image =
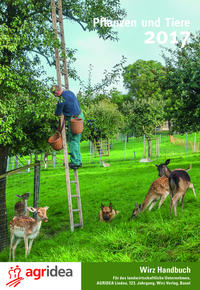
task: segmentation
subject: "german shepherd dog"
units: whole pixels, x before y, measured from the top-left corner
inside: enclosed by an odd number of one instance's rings
[[[99,219],[102,223],[102,221],[108,222],[112,221],[112,219],[120,212],[115,210],[114,210],[112,206],[112,203],[110,202],[109,206],[103,206],[105,205],[101,204],[101,209],[99,213]]]

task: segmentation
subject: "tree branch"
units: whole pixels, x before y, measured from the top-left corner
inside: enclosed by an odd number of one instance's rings
[[[70,16],[68,15],[64,15],[67,20],[68,18],[75,21],[76,22],[81,26],[84,31],[86,31],[86,27],[84,27],[84,26],[79,19],[78,19],[71,15]],[[84,23],[87,23],[85,22],[81,21]]]
[[[50,67],[51,66],[54,64],[50,62],[47,56],[38,50],[30,50],[33,52],[37,54],[39,54],[44,57],[47,61]]]

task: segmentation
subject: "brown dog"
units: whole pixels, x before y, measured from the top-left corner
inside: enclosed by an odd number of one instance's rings
[[[109,206],[103,206],[105,205],[101,204],[101,209],[99,213],[99,220],[102,221],[108,222],[112,221],[112,219],[120,212],[115,210],[112,207],[112,203],[110,203]]]

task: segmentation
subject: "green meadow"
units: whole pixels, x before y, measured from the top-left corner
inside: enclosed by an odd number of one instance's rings
[[[102,156],[102,159],[109,163],[110,167],[100,166],[99,158],[95,158],[90,152],[90,142],[82,142],[81,147],[83,162],[83,167],[78,170],[84,223],[84,229],[76,228],[72,233],[70,229],[63,157],[62,152],[57,155],[57,163],[55,168],[49,163],[46,170],[42,164],[41,170],[39,206],[49,206],[47,213],[49,219],[47,223],[43,223],[38,237],[34,240],[31,253],[26,260],[24,254],[24,241],[20,243],[16,250],[16,261],[40,262],[49,261],[114,262],[189,262],[200,261],[200,184],[199,179],[200,155],[189,147],[187,148],[170,143],[168,135],[157,135],[160,140],[160,156],[156,156],[155,141],[153,141],[153,151],[152,162],[146,163],[140,163],[139,161],[143,154],[143,138],[132,138],[125,144],[124,139],[112,140],[110,156]],[[164,162],[166,157],[172,159],[168,168],[188,168],[191,163],[193,168],[188,172],[197,194],[196,200],[190,188],[186,194],[184,202],[184,210],[178,205],[178,216],[170,215],[170,202],[169,195],[159,211],[158,202],[152,211],[147,210],[137,216],[134,220],[130,220],[135,202],[142,203],[151,183],[159,176],[155,165]],[[33,170],[29,173],[22,173],[7,178],[7,207],[8,221],[14,214],[14,203],[19,200],[14,195],[30,191],[29,205],[32,205],[33,183]],[[108,205],[112,202],[114,209],[121,211],[111,223],[99,222],[98,217],[101,204]],[[8,247],[0,255],[0,261],[8,262]],[[74,171],[70,171],[72,180]],[[75,190],[72,183],[72,191]]]

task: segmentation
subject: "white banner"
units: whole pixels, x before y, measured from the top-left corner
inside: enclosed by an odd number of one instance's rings
[[[81,262],[72,263],[64,262],[60,263],[58,262],[54,263],[50,262],[41,262],[30,263],[10,262],[4,263],[0,262],[0,290],[17,289],[31,290],[40,289],[45,289],[45,287],[51,287],[51,289],[56,289],[63,290],[70,289],[81,290]]]

